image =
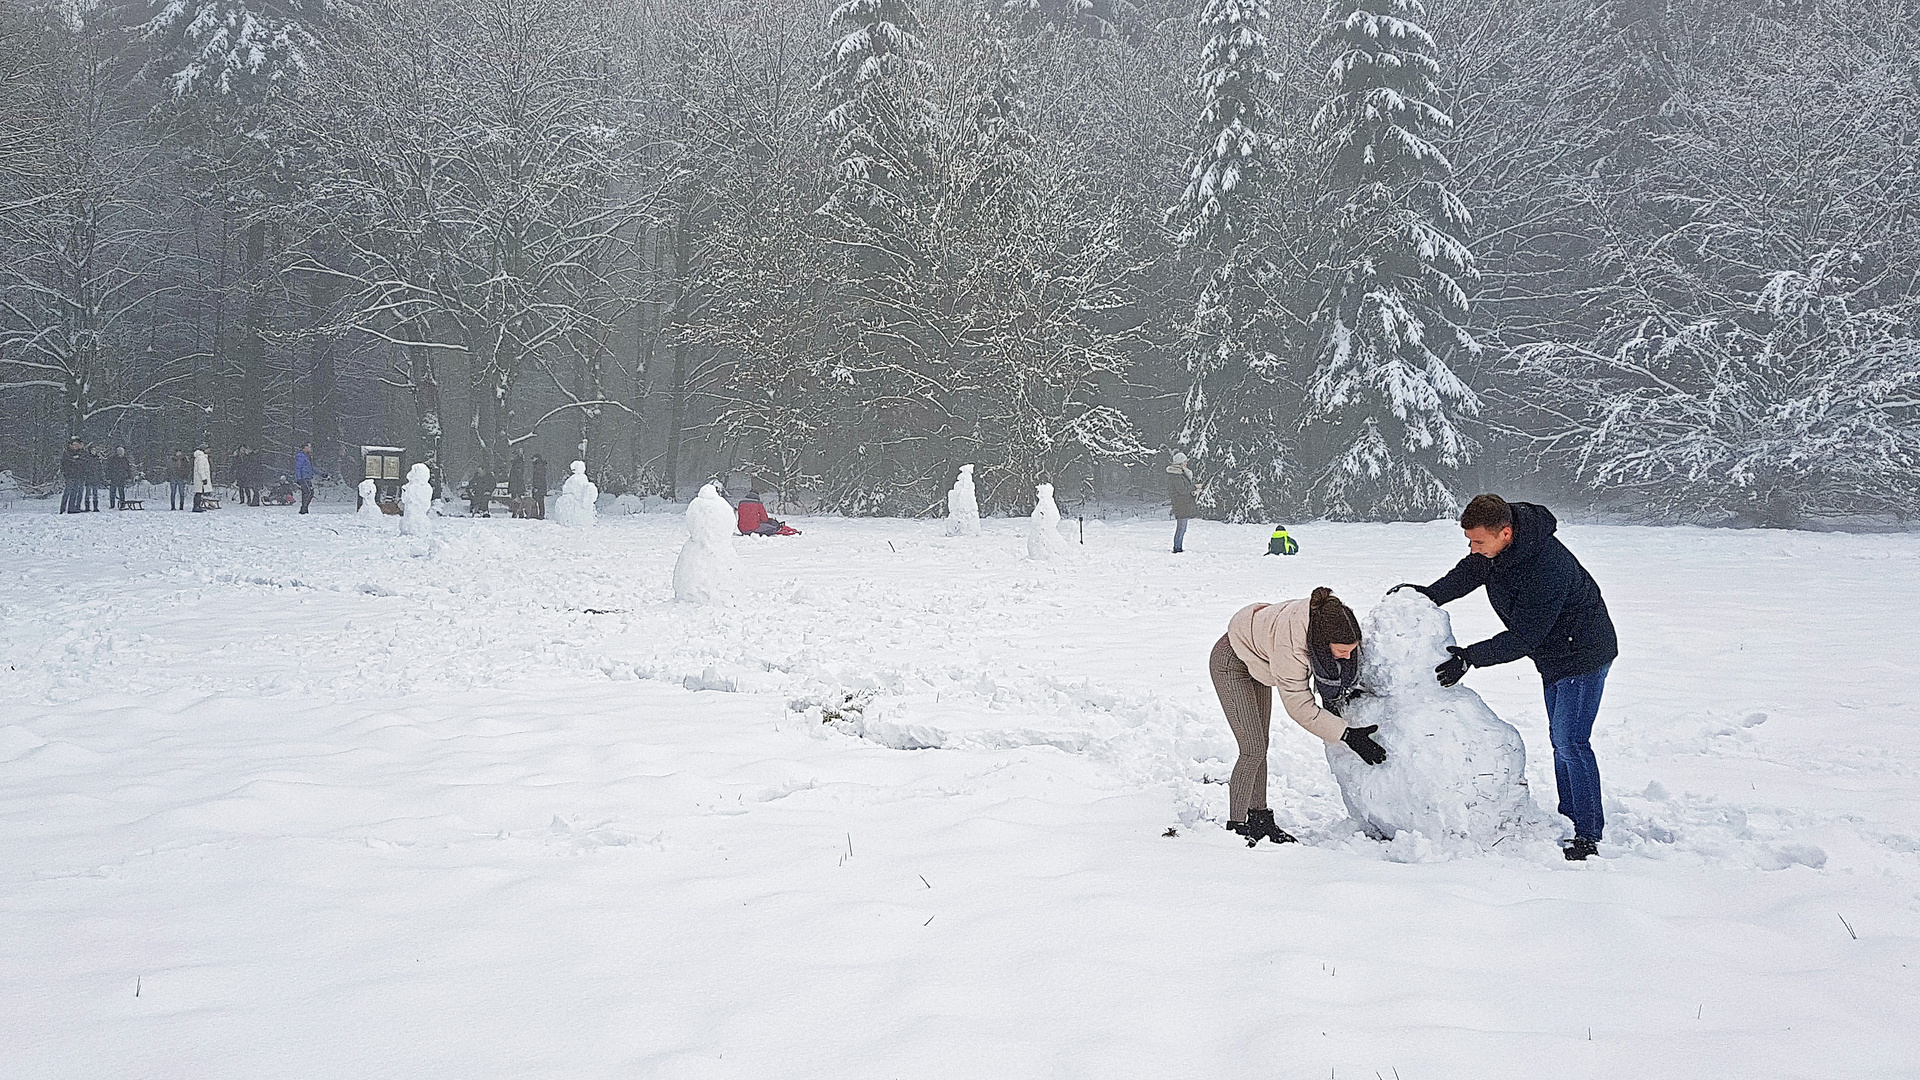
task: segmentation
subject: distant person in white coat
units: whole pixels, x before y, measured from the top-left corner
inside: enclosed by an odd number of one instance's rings
[[[195,450],[193,456],[193,512],[203,512],[206,508],[205,503],[213,491],[210,462],[207,452],[207,444],[202,443]]]

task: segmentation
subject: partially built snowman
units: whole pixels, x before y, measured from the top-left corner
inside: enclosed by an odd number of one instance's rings
[[[385,516],[378,503],[377,483],[373,478],[362,479],[358,487],[359,501],[356,514],[359,518],[378,521]]]
[[[960,467],[958,478],[947,496],[949,514],[945,524],[944,534],[948,536],[977,536],[981,534],[981,527],[973,477],[974,464],[965,464]]]
[[[1373,737],[1388,752],[1384,764],[1370,767],[1343,744],[1330,744],[1326,755],[1351,817],[1375,837],[1392,840],[1406,831],[1434,840],[1466,841],[1486,848],[1513,834],[1541,829],[1545,819],[1531,797],[1525,775],[1525,747],[1519,732],[1496,716],[1478,695],[1463,685],[1440,687],[1433,669],[1455,642],[1448,614],[1414,589],[1402,589],[1383,598],[1367,615],[1362,626],[1360,682],[1369,692],[1347,703],[1342,717],[1350,727],[1379,726]]]
[[[433,492],[430,469],[425,463],[415,463],[411,467],[401,493],[402,515],[401,530],[404,535],[430,537],[433,530]]]
[[[1070,558],[1073,546],[1060,532],[1061,515],[1053,497],[1053,484],[1041,484],[1036,487],[1036,506],[1029,518],[1028,533],[1028,558],[1038,561],[1054,561]]]
[[[710,604],[723,603],[731,597],[741,564],[732,540],[735,530],[734,510],[713,484],[705,484],[684,512],[689,535],[680,553],[673,575],[675,600]]]
[[[575,527],[588,527],[596,525],[598,489],[587,476],[585,462],[577,460],[571,463],[570,472],[553,507],[551,516],[559,524]]]

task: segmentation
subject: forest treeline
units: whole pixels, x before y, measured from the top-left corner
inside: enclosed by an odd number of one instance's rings
[[[358,443],[398,443],[451,483],[525,453],[586,460],[605,490],[673,493],[720,470],[743,469],[825,510],[929,513],[963,462],[976,463],[983,508],[1026,510],[1036,480],[1064,485],[1188,452],[1203,502],[1225,517],[1433,518],[1496,483],[1669,519],[1789,523],[1811,514],[1920,512],[1920,2],[1892,0],[1339,0],[1288,5],[1257,0],[655,0],[591,5],[557,0],[0,0],[0,469],[44,479],[72,433],[152,461],[196,443],[288,449],[308,439],[343,473]]]

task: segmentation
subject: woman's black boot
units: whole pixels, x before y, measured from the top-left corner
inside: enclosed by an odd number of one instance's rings
[[[1278,827],[1271,808],[1248,809],[1247,835],[1249,839],[1249,846],[1253,846],[1263,837],[1277,844],[1297,842],[1296,838]]]

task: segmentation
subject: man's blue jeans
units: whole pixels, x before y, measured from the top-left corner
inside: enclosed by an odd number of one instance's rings
[[[1572,820],[1577,836],[1600,840],[1604,824],[1598,767],[1589,740],[1611,664],[1592,672],[1545,684],[1544,695],[1554,756],[1555,776],[1559,799],[1558,812]]]
[[[74,481],[70,480],[65,483],[60,513],[75,513],[82,512],[84,508],[85,485],[83,481]]]
[[[1178,518],[1173,543],[1173,552],[1178,553],[1182,552],[1184,537],[1187,530],[1189,519],[1185,518]]]

